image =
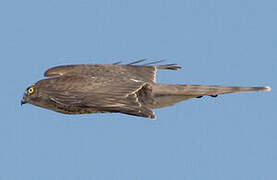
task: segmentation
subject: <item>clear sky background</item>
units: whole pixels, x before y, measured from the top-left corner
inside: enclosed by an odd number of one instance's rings
[[[164,0],[160,1],[148,0],[133,1],[117,0],[81,1],[55,0],[40,1],[30,0],[20,1],[0,1],[0,11],[1,109],[0,132],[0,179],[7,180],[153,180],[235,180],[277,180],[277,112],[276,76],[277,68],[277,0],[260,1],[256,0]],[[207,84],[252,86],[259,85],[269,85],[274,89],[270,92],[264,92],[223,95],[216,98],[207,97],[200,99],[195,99],[180,103],[172,107],[156,110],[157,120],[153,121],[143,118],[119,114],[64,115],[30,105],[20,106],[20,100],[26,88],[33,83],[42,78],[45,70],[55,65],[85,63],[112,63],[117,61],[130,62],[147,57],[151,61],[165,59],[167,63],[176,63],[184,68],[176,72],[166,71],[158,72],[158,81],[171,83]]]

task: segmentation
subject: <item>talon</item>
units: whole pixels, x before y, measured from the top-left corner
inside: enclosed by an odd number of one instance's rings
[[[219,95],[211,95],[211,97],[217,97]]]
[[[199,97],[195,97],[198,98],[202,98],[204,96],[197,96]]]

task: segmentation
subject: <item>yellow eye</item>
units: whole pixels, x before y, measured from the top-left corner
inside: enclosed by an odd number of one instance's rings
[[[29,95],[30,94],[34,93],[34,88],[32,87],[31,86],[28,90]]]

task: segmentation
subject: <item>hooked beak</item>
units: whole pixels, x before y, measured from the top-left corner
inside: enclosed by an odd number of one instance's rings
[[[21,103],[21,107],[23,104],[27,104],[26,103],[22,98]]]
[[[23,98],[21,100],[21,107],[24,103],[25,104],[28,102],[25,100],[25,96],[23,96]]]

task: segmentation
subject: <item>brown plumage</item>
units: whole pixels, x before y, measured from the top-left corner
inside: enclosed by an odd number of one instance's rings
[[[115,112],[156,119],[152,109],[165,107],[173,105],[178,102],[192,98],[199,98],[203,96],[216,96],[220,94],[253,91],[270,91],[270,87],[236,87],[214,86],[190,85],[156,84],[156,70],[161,69],[176,70],[182,68],[175,64],[159,65],[151,65],[151,63],[144,65],[135,65],[144,60],[140,60],[130,64],[124,65],[117,63],[107,65],[101,64],[71,65],[59,66],[48,69],[44,74],[47,78],[39,81],[27,88],[21,101],[21,104],[28,103],[62,113],[69,114],[100,113]]]

